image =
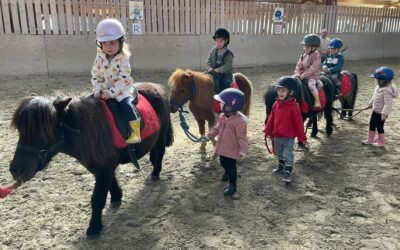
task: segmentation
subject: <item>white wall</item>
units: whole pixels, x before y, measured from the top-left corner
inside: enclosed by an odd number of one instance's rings
[[[14,75],[49,74],[71,73],[78,74],[84,73],[89,74],[96,53],[95,36],[91,35],[86,36],[60,35],[43,36],[31,35],[0,35],[0,76]],[[199,70],[204,69],[209,50],[214,43],[210,35],[143,35],[141,36],[131,36],[127,39],[133,53],[131,62],[133,70],[172,70],[178,67]],[[304,35],[260,36],[239,36],[232,36],[230,47],[235,54],[234,67],[252,67],[285,64],[294,64],[297,60],[302,49],[299,43]],[[390,58],[400,58],[400,50],[398,44],[400,34],[345,34],[330,37],[340,37],[348,48],[345,53],[346,59],[353,60]]]

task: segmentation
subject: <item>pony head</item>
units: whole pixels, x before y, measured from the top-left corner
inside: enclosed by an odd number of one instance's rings
[[[12,160],[10,164],[10,171],[14,179],[18,181],[27,181],[34,177],[37,172],[45,168],[48,163],[57,152],[63,141],[63,133],[61,124],[60,111],[62,113],[72,98],[65,99],[41,97],[28,97],[21,102],[13,115],[11,126],[19,131],[19,136],[18,143]]]
[[[171,89],[171,95],[170,100],[171,108],[171,112],[174,113],[188,101],[196,103],[196,106],[208,108],[210,109],[212,105],[214,92],[214,87],[212,79],[209,75],[187,69],[188,70],[176,69],[172,74],[169,79],[168,83]]]

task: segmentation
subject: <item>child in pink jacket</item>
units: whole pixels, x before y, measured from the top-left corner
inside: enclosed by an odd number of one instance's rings
[[[368,108],[372,108],[373,111],[371,115],[369,126],[369,135],[368,139],[361,142],[365,145],[371,144],[378,147],[382,147],[385,145],[384,130],[384,124],[386,120],[392,109],[393,98],[396,98],[398,95],[398,91],[396,87],[391,83],[394,77],[394,73],[392,69],[383,66],[376,69],[374,73],[370,76],[373,78],[376,78],[377,86],[375,87],[373,96],[368,104]],[[375,144],[375,133],[376,129],[378,132],[378,140]]]
[[[218,140],[215,146],[215,153],[220,156],[220,164],[226,170],[221,180],[225,181],[229,180],[229,186],[224,191],[224,195],[231,196],[236,192],[237,171],[236,164],[237,160],[243,159],[246,157],[248,150],[247,127],[248,121],[247,117],[240,112],[245,102],[243,92],[233,88],[227,88],[218,95],[213,96],[220,104],[222,112],[219,116],[217,123],[211,131],[206,136],[211,139],[218,136]]]
[[[318,51],[317,50],[320,45],[320,40],[319,35],[313,34],[306,35],[301,43],[304,45],[303,52],[300,57],[298,63],[297,61],[295,72],[295,76],[303,81],[306,80],[308,84],[308,88],[309,88],[314,98],[314,103],[313,108],[320,108],[321,106],[319,98],[318,91],[316,87],[316,83],[319,79],[321,63],[321,59]]]

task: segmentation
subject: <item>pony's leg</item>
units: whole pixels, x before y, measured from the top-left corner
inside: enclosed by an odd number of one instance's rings
[[[332,108],[332,104],[330,105],[328,105],[325,107],[324,114],[326,122],[326,134],[329,136],[331,136],[333,131],[333,121]]]
[[[203,119],[196,119],[196,120],[198,124],[200,136],[205,136],[205,120]],[[206,150],[206,142],[202,142],[200,146],[200,152],[205,152]]]
[[[312,131],[311,135],[312,137],[316,137],[318,133],[318,127],[317,116],[315,113],[314,116],[313,114],[311,118],[312,120]]]
[[[92,236],[100,233],[103,227],[102,222],[102,211],[104,207],[106,202],[107,194],[110,189],[112,181],[112,173],[109,171],[105,171],[100,174],[95,176],[96,181],[94,189],[91,200],[92,212],[91,218],[89,224],[89,226],[86,232],[87,236]]]
[[[122,194],[123,194],[117,179],[114,171],[113,175],[110,190],[111,199],[111,203],[113,207],[118,207],[121,203],[122,198]]]
[[[153,181],[159,180],[160,178],[160,173],[162,169],[162,162],[165,151],[165,147],[157,145],[151,150],[150,155],[150,160],[153,166],[153,170],[151,174],[151,177]]]

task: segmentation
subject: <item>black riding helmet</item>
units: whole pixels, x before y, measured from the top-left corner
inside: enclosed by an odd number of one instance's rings
[[[320,39],[318,35],[314,34],[307,34],[303,39],[303,41],[299,44],[306,45],[315,47],[319,47],[320,45]]]
[[[277,88],[281,87],[285,87],[290,91],[288,92],[292,91],[295,92],[297,88],[297,81],[292,77],[288,76],[284,76],[280,78],[275,85]]]
[[[214,34],[213,39],[216,40],[216,38],[222,38],[226,39],[226,47],[229,43],[230,38],[230,34],[229,31],[224,28],[220,28],[216,30]]]

